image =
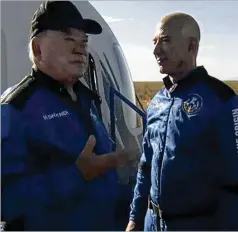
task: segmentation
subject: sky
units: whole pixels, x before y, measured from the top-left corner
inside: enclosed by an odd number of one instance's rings
[[[238,71],[236,67],[238,66],[238,1],[210,1],[203,0],[199,1],[89,1],[103,17],[107,22],[116,36],[124,52],[131,71],[133,81],[160,81],[163,76],[159,71],[157,64],[153,55],[153,44],[152,39],[155,32],[156,26],[160,19],[167,14],[174,12],[182,12],[190,14],[198,21],[201,31],[201,40],[198,58],[198,65],[203,65],[210,74],[222,80],[238,80]]]

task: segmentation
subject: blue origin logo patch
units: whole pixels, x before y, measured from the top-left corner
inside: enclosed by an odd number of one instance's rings
[[[203,105],[203,100],[201,96],[197,94],[189,94],[187,98],[187,99],[184,100],[182,104],[182,109],[189,115],[195,115],[199,112]]]

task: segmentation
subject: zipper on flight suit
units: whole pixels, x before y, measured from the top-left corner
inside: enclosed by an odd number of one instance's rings
[[[162,166],[164,155],[165,148],[167,140],[167,132],[169,120],[171,109],[174,103],[174,97],[172,97],[171,100],[172,101],[170,106],[169,109],[168,116],[166,122],[165,136],[164,139],[164,145],[162,149],[161,156],[159,156],[158,167],[158,181],[159,193],[159,197],[161,194],[161,180],[162,170]],[[159,201],[158,203],[160,203]]]

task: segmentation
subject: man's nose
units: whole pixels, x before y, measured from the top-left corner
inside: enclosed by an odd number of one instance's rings
[[[162,49],[161,48],[159,45],[160,44],[157,44],[154,49],[153,54],[156,56],[160,55],[162,53]]]
[[[86,55],[88,51],[88,47],[87,44],[77,43],[79,44],[75,44],[77,45],[73,48],[73,53],[84,55]]]

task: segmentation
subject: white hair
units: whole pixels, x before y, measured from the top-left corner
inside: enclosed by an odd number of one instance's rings
[[[28,45],[28,55],[31,62],[33,66],[36,66],[35,61],[36,60],[35,55],[33,49],[33,45],[32,47],[33,43],[34,38],[35,39],[42,38],[44,36],[46,36],[47,31],[43,31],[45,32],[42,32],[30,39]]]
[[[30,39],[30,40],[28,44],[28,52],[29,58],[32,64],[35,65],[35,60],[34,53],[32,47],[32,42],[34,38]]]

